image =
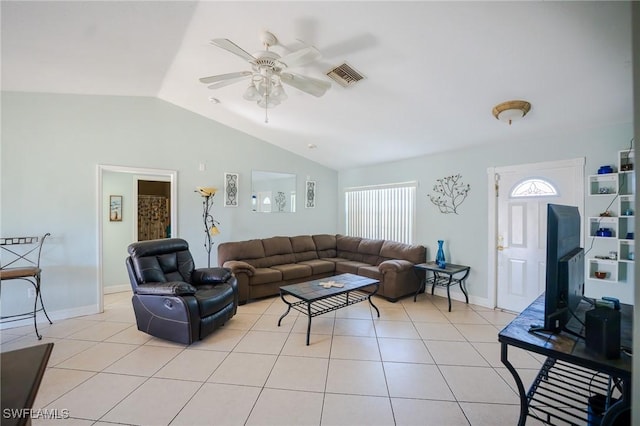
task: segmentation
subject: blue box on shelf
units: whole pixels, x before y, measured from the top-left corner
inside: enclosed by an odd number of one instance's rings
[[[598,170],[598,174],[606,174],[613,173],[613,167],[609,165],[602,165]]]
[[[612,233],[611,229],[607,228],[599,228],[596,232],[596,236],[605,237],[612,237]]]

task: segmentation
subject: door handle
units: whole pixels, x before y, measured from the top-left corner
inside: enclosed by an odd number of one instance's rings
[[[497,248],[498,251],[502,251],[507,248],[509,247],[507,246],[498,245]]]

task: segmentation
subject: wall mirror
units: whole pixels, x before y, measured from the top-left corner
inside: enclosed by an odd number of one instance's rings
[[[252,211],[264,213],[278,213],[295,212],[296,208],[296,174],[265,171],[258,171],[254,170],[252,173],[252,199],[251,201]]]

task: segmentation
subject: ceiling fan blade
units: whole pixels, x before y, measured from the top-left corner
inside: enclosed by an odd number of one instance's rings
[[[216,46],[226,50],[250,62],[256,60],[253,56],[237,45],[228,39],[212,39],[210,43]]]
[[[207,77],[200,78],[199,81],[206,84],[214,83],[229,80],[235,80],[245,78],[253,73],[249,71],[243,71],[241,72],[237,72],[225,74],[216,75]]]
[[[281,73],[280,77],[282,82],[306,93],[319,97],[323,96],[327,90],[331,87],[330,83],[325,81],[310,77],[297,74],[285,73]]]
[[[244,76],[233,79],[225,80],[215,83],[212,84],[207,86],[207,88],[212,89],[218,89],[229,85],[234,84],[249,77],[249,75],[245,76]]]
[[[305,65],[318,59],[322,56],[319,50],[312,46],[306,47],[286,55],[278,60],[281,63],[285,64],[289,68]]]

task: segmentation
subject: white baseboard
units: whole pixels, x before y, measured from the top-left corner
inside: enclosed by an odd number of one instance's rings
[[[95,305],[89,305],[73,308],[56,311],[47,311],[49,318],[54,322],[71,318],[101,313],[97,304]],[[7,322],[0,324],[0,330],[26,326],[33,326],[33,317],[17,321]],[[38,324],[49,324],[43,312],[38,312],[36,319]]]
[[[109,294],[123,292],[131,290],[131,285],[127,284],[123,285],[107,286],[103,287],[103,294]]]

